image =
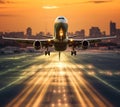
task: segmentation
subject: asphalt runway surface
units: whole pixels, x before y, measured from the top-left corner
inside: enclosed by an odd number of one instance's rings
[[[61,56],[61,60],[59,62],[58,53],[56,52],[51,53],[51,56],[46,56],[38,54],[22,54],[10,55],[0,56],[0,107],[120,107],[120,54],[115,52],[80,51],[77,56],[71,56],[69,52],[63,52]]]

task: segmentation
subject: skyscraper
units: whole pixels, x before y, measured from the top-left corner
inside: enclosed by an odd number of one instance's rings
[[[32,35],[32,30],[29,26],[26,30],[26,33],[27,37],[33,36]]]
[[[111,36],[116,34],[116,23],[115,23],[111,21],[110,22],[110,34]]]

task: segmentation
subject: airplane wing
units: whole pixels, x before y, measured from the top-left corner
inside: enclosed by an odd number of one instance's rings
[[[41,42],[50,41],[54,39],[52,38],[48,38],[36,39],[23,38],[16,38],[6,37],[2,36],[2,39],[10,40],[23,41],[37,41]]]
[[[74,48],[78,47],[82,47],[82,49],[87,49],[90,45],[90,43],[93,43],[100,42],[100,40],[111,39],[116,38],[116,36],[108,36],[104,37],[92,38],[82,38],[84,39],[76,38],[69,38],[68,43],[69,47],[72,47],[73,49],[71,56],[72,55],[74,51],[75,53],[74,53],[76,56],[76,52],[74,50]]]
[[[84,41],[90,41],[88,42],[93,41],[95,41],[108,39],[112,39],[118,37],[116,36],[108,36],[104,37],[92,38],[84,38],[82,39],[78,38],[74,38],[74,35],[73,38],[69,38],[69,41],[75,41],[79,42]]]
[[[11,38],[2,36],[2,39],[9,40],[14,40],[22,43],[33,44],[34,48],[37,50],[38,50],[44,47],[48,49],[48,47],[52,47],[53,43],[53,38],[46,38],[36,39],[22,38]],[[50,54],[49,53],[49,55],[50,55]]]

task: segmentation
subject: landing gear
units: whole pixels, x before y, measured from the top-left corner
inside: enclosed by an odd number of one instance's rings
[[[48,55],[50,56],[50,51],[48,51],[48,47],[46,52],[45,50],[45,56]]]
[[[71,51],[71,55],[73,56],[74,54],[76,56],[77,53],[74,48],[76,47],[73,47],[73,51]]]
[[[71,51],[71,55],[73,56],[74,54],[76,57],[76,51]]]
[[[45,51],[45,56],[48,55],[50,56],[50,51]]]

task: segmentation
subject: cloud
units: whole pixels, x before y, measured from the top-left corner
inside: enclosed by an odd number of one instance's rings
[[[16,3],[8,0],[7,0],[0,0],[0,4],[12,3]]]
[[[0,17],[14,17],[18,15],[8,14],[0,14]]]
[[[72,2],[64,3],[59,4],[59,6],[55,6],[47,5],[42,7],[42,8],[47,9],[55,9],[63,7],[75,5],[86,4],[91,4],[91,3],[95,4],[99,4],[112,2],[115,0],[88,0],[84,1],[74,2],[70,3]]]
[[[48,9],[55,9],[60,7],[57,6],[44,6],[41,8]]]
[[[98,4],[103,3],[112,2],[114,0],[92,0],[85,2],[88,3],[94,3]]]
[[[3,9],[8,7],[0,7],[0,9]]]
[[[64,3],[63,6],[69,6],[74,5],[87,4],[93,3],[96,4],[100,4],[104,3],[113,2],[113,0],[89,0],[85,1],[81,1],[72,3]]]

